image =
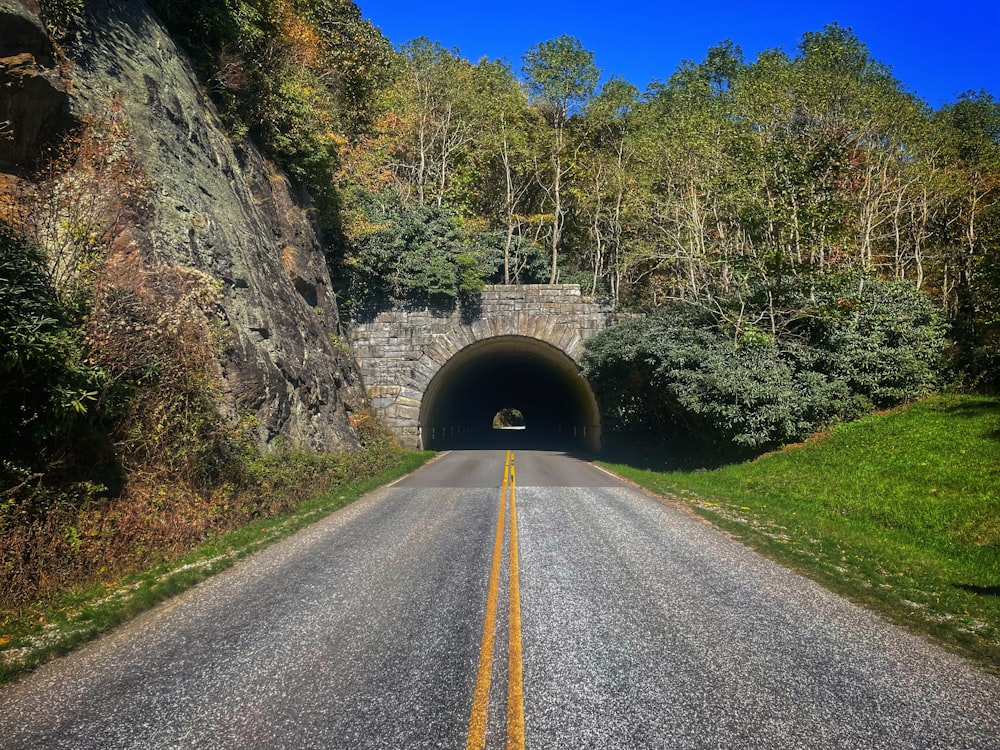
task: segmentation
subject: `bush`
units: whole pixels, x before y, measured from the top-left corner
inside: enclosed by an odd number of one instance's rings
[[[104,408],[113,421],[112,432],[118,454],[128,467],[140,467],[145,473],[194,490],[206,490],[239,476],[241,456],[250,440],[249,427],[219,413],[218,396],[222,380],[218,362],[227,343],[226,326],[203,311],[215,309],[221,283],[195,269],[178,266],[147,268],[134,257],[114,259],[104,270],[95,298],[95,305],[86,328],[93,359],[106,371],[113,384],[104,394]]]
[[[103,387],[105,373],[86,364],[80,344],[79,330],[59,301],[48,275],[42,251],[0,224],[0,376],[4,379],[0,392],[0,452],[8,467],[18,466],[29,471],[53,470],[70,461],[68,457],[74,450],[72,437]]]
[[[785,306],[796,311],[799,321],[790,326],[790,335],[804,335],[806,343],[820,354],[812,367],[845,383],[863,411],[892,406],[932,392],[938,386],[944,365],[945,322],[931,299],[904,281],[830,277],[805,289],[796,290],[791,299],[782,300]]]
[[[614,427],[625,431],[686,432],[717,448],[751,452],[802,439],[824,425],[927,395],[937,386],[943,369],[944,324],[930,301],[912,287],[898,282],[843,279],[812,286],[782,290],[782,294],[759,297],[782,303],[771,335],[745,323],[736,335],[726,318],[689,305],[677,304],[661,312],[612,326],[587,343],[585,371]],[[765,319],[774,309],[748,310],[743,304],[740,309],[749,319]]]
[[[84,0],[44,0],[40,3],[43,19],[46,27],[50,34],[57,39],[63,39],[69,35],[74,28],[84,8]]]

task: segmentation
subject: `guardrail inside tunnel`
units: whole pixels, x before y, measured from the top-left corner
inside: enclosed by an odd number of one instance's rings
[[[508,428],[498,428],[456,424],[423,426],[419,427],[420,447],[427,450],[470,450],[503,449],[539,450],[596,453],[599,445],[601,426],[595,424],[531,426]]]

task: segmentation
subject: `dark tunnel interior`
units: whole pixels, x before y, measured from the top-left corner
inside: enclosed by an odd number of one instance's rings
[[[474,343],[453,356],[435,376],[423,397],[421,411],[421,437],[424,448],[437,450],[479,448],[515,448],[598,452],[600,445],[600,419],[596,398],[572,359],[559,349],[536,339],[520,336],[502,336]],[[494,416],[503,408],[518,409],[524,416],[524,429],[493,429]]]

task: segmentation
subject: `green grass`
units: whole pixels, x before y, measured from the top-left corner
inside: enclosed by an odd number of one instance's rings
[[[302,504],[290,513],[257,521],[217,537],[190,553],[152,569],[128,576],[110,585],[96,585],[65,592],[50,600],[8,615],[0,621],[0,684],[12,680],[51,658],[68,653],[78,646],[229,567],[248,555],[284,538],[356,500],[367,493],[415,470],[433,456],[433,452],[401,452],[399,461],[377,474],[352,481]]]
[[[749,462],[708,470],[637,469],[634,462],[604,464],[610,469],[655,492],[686,500],[696,511],[769,556],[896,621],[980,662],[989,670],[1000,674],[1000,398],[941,396],[896,411],[841,425],[805,444],[792,446]]]

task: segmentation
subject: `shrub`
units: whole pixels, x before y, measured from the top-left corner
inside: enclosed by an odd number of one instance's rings
[[[72,436],[103,387],[105,376],[101,370],[88,365],[84,358],[78,328],[60,302],[47,272],[43,252],[6,226],[0,225],[0,376],[4,379],[0,392],[0,451],[10,472],[16,466],[29,471],[53,470],[70,461],[67,453],[72,453]]]
[[[78,19],[84,8],[84,0],[42,0],[40,4],[43,18],[45,25],[50,34],[57,39],[62,39],[69,35],[75,26]]]
[[[112,384],[104,395],[104,408],[113,419],[112,433],[118,454],[125,464],[194,489],[204,489],[239,476],[240,456],[249,439],[246,427],[220,414],[217,399],[222,377],[218,361],[226,344],[225,328],[202,311],[214,309],[221,283],[190,267],[144,267],[135,257],[114,258],[105,269],[95,296],[95,305],[86,329],[93,359],[107,372]]]
[[[614,427],[628,431],[654,430],[662,435],[673,429],[688,432],[714,447],[755,452],[787,442],[801,440],[821,426],[926,395],[937,386],[943,369],[944,325],[930,301],[912,287],[903,283],[849,278],[783,290],[781,296],[765,296],[772,309],[749,310],[744,303],[739,309],[747,318],[764,320],[772,311],[776,298],[782,305],[772,335],[746,324],[736,336],[725,316],[680,303],[658,313],[614,325],[586,343],[585,371]]]
[[[930,393],[938,384],[945,364],[943,356],[946,328],[943,318],[930,298],[903,281],[828,277],[804,289],[798,289],[781,302],[795,313],[798,320],[790,325],[789,338],[802,335],[809,346],[819,353],[819,358],[811,367],[846,383],[849,390],[859,401],[862,411],[891,406]]]

